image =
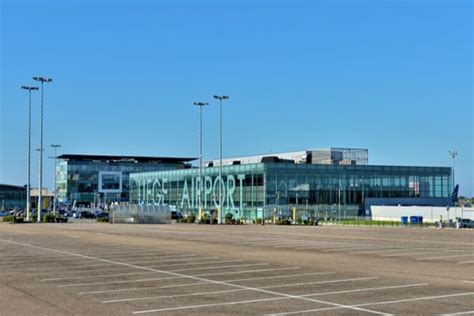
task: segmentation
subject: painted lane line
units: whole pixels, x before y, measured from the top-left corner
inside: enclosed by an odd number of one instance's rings
[[[213,294],[234,292],[245,291],[250,291],[247,289],[235,289],[231,290],[227,290],[207,292],[199,292],[190,294],[170,295],[162,296],[144,297],[140,298],[120,299],[104,301],[101,303],[109,303],[128,302],[133,301],[152,300],[166,298],[173,298],[189,296],[194,295],[202,295]],[[268,289],[297,286],[321,284],[336,283],[355,281],[362,280],[373,279],[375,278],[360,278],[358,279],[350,279],[338,280],[322,281],[303,283],[299,283],[278,285],[259,287],[259,289]]]
[[[200,268],[192,268],[193,271],[198,270],[207,270],[216,269],[214,270],[220,269],[237,268],[242,267],[261,266],[268,266],[271,264],[269,263],[254,263],[250,264],[231,265],[225,266],[215,266]],[[174,272],[189,271],[190,269],[188,268],[184,268],[186,269],[180,269],[170,270],[168,271]]]
[[[364,250],[368,248],[369,248],[369,246],[365,246],[363,247],[349,247],[333,248],[323,249],[320,251],[325,252],[332,252],[345,251],[360,250]]]
[[[104,290],[84,292],[79,292],[78,295],[96,294],[115,293],[120,292],[135,291],[155,289],[175,288],[180,287],[185,287],[201,285],[206,284],[210,284],[207,282],[192,282],[194,283],[189,283],[169,285],[165,286],[153,287],[129,288],[122,289],[108,290]],[[240,279],[234,279],[224,280],[221,282],[231,282],[235,283],[236,282],[249,281],[271,279],[290,278],[294,278],[313,275],[325,275],[334,274],[337,272],[316,272],[314,273],[310,273],[287,275],[280,275],[276,276],[260,277]]]
[[[463,252],[463,250],[449,250],[439,251],[439,249],[428,249],[424,250],[415,248],[412,248],[408,250],[408,252],[403,253],[399,253],[383,255],[380,257],[390,257],[403,256],[418,255],[422,252],[432,253],[437,254],[446,253],[459,252]]]
[[[458,312],[454,313],[444,314],[441,316],[447,316],[462,315],[474,315],[474,310],[470,311]]]
[[[468,283],[474,283],[474,280],[464,280],[461,282]]]
[[[253,291],[267,294],[272,295],[281,296],[301,300],[319,303],[358,311],[362,311],[375,314],[387,315],[388,314],[363,308],[350,306],[346,305],[314,299],[308,298],[303,298],[298,296],[272,291],[238,285],[214,280],[207,279],[200,277],[194,276],[190,276],[174,272],[168,272],[156,269],[145,267],[136,266],[124,263],[98,258],[94,258],[98,261],[105,262],[114,263],[118,265],[130,266],[140,268],[144,270],[153,271],[161,273],[165,273],[178,278],[187,278],[192,279],[198,281],[207,281],[211,283],[232,286],[237,288],[248,289]],[[0,241],[6,242],[8,243],[21,245],[32,248],[41,249],[52,252],[59,253],[70,254],[71,256],[84,257],[84,256],[70,252],[32,245],[23,243],[15,242],[8,240],[0,239]],[[144,313],[143,311],[141,312],[133,312],[136,313]],[[94,259],[93,257],[88,257]]]
[[[278,288],[287,287],[302,286],[306,285],[327,284],[338,283],[351,282],[360,281],[371,280],[380,279],[377,277],[364,277],[362,278],[339,279],[333,280],[317,281],[311,282],[299,283],[287,284],[270,286],[264,287],[259,287],[264,289],[271,288]]]
[[[458,264],[469,264],[474,263],[474,261],[461,261],[463,262],[458,262]]]
[[[243,304],[248,304],[265,302],[272,301],[278,301],[291,299],[293,297],[271,297],[273,298],[268,298],[249,300],[228,302],[208,304],[195,305],[187,306],[176,307],[157,309],[152,310],[134,311],[133,314],[155,313],[160,312],[174,311],[192,309],[205,308],[210,307],[225,306]],[[357,311],[365,311],[382,315],[392,315],[390,314],[369,310],[361,309]],[[329,307],[329,309],[339,309],[344,307],[334,306],[336,307]],[[314,294],[310,294],[303,296],[299,296],[299,298],[304,298],[310,295],[316,295]]]
[[[170,264],[159,265],[159,268],[160,267],[167,266],[186,266],[199,265],[212,264],[231,263],[243,262],[245,260],[239,259],[234,259],[236,260],[232,260],[212,261],[206,261],[190,262],[186,263]],[[215,257],[215,259],[219,259],[219,257]],[[158,267],[158,266],[154,266],[154,265],[151,267]],[[213,257],[208,257],[211,258]]]
[[[145,271],[141,271],[143,272],[123,273],[115,274],[93,275],[77,277],[52,278],[45,279],[41,279],[41,281],[49,282],[53,281],[74,280],[85,279],[89,279],[113,277],[122,276],[134,275],[151,274],[155,274],[159,272]],[[256,264],[233,265],[227,266],[217,266],[202,268],[195,268],[192,270],[208,270],[212,269],[216,270],[221,269],[239,267],[254,266],[258,266],[269,265],[269,263],[260,263]],[[185,271],[189,271],[189,267],[184,269],[167,270],[173,272]]]
[[[236,292],[247,291],[249,290],[241,289],[232,289],[230,290],[213,291],[203,292],[198,292],[187,294],[168,295],[149,297],[121,299],[104,301],[100,302],[104,304],[119,303],[135,301],[154,300],[155,300],[171,298],[176,298],[194,296],[200,296],[212,294],[219,294]]]
[[[81,265],[77,266],[75,265],[71,265],[67,267],[57,268],[59,267],[35,267],[33,268],[29,267],[24,269],[16,269],[16,271],[32,271],[30,270],[36,271],[39,269],[44,269],[48,270],[55,269],[62,269],[69,270],[72,268],[86,268],[95,267],[106,266],[115,265],[111,263],[103,264],[105,263],[101,264],[95,264]],[[188,258],[190,255],[186,255],[186,258],[182,258],[182,257],[170,259],[160,260],[152,260],[148,259],[147,261],[131,262],[131,264],[144,263],[159,263],[164,262],[185,261],[190,261],[195,259],[197,258]],[[204,259],[212,259],[217,258],[219,257],[204,257]]]
[[[350,306],[354,307],[361,307],[368,306],[385,305],[396,304],[408,302],[439,299],[447,298],[474,295],[474,292],[464,292],[466,293],[448,294],[446,295],[430,296],[398,300],[390,301],[386,301],[367,303],[352,305]],[[304,310],[282,313],[272,314],[270,315],[276,316],[296,314],[311,313],[322,311],[341,309],[337,307],[329,307],[327,308],[321,308],[308,310]]]
[[[212,294],[219,294],[235,292],[242,291],[247,291],[244,289],[235,289],[231,290],[212,291],[204,292],[198,292],[186,294],[168,295],[164,295],[160,296],[139,298],[123,299],[103,301],[101,302],[105,304],[116,303],[120,303],[133,301],[166,299],[167,298],[176,298],[192,296],[200,296]],[[332,295],[347,294],[359,292],[374,291],[378,291],[404,288],[424,286],[429,285],[426,283],[422,283],[420,284],[412,284],[396,286],[391,286],[368,288],[362,288],[358,289],[328,292],[315,293],[300,295],[301,297],[320,296]],[[217,303],[211,306],[222,306],[222,304],[227,304],[227,302],[223,303]],[[288,299],[285,297],[279,297],[274,300],[283,300]],[[206,305],[201,307],[211,307],[206,304]],[[182,309],[188,309],[185,305]],[[239,301],[231,303],[238,304]],[[269,287],[265,287],[260,289],[270,288]],[[246,303],[249,301],[243,301]]]
[[[74,280],[89,279],[113,277],[123,276],[136,275],[151,274],[155,274],[158,272],[142,271],[141,272],[121,273],[117,274],[99,275],[77,277],[73,277],[55,278],[42,279],[39,281],[46,282],[62,281],[67,280]]]
[[[238,271],[219,273],[210,273],[195,275],[188,275],[180,274],[176,272],[165,271],[146,267],[143,267],[143,269],[147,269],[154,270],[160,273],[174,275],[176,276],[153,278],[131,280],[115,281],[105,282],[83,283],[60,285],[57,287],[76,287],[80,286],[101,285],[119,284],[141,282],[151,282],[155,281],[175,279],[188,278],[199,278],[205,276],[227,275],[230,274],[239,274],[260,272],[279,271],[283,270],[296,269],[301,269],[298,267],[282,268],[262,269],[254,270]],[[209,280],[212,282],[221,282],[219,281]]]
[[[59,272],[44,272],[24,274],[27,275],[62,274],[62,275],[67,274],[78,274],[82,272],[88,272],[89,274],[92,272],[97,272],[115,270],[125,270],[132,269],[136,270],[136,268],[128,267],[113,267],[115,268],[107,267],[97,269],[82,271],[69,271],[72,268],[76,269],[79,267],[68,267],[66,272],[57,271]],[[229,260],[227,261],[209,261],[184,263],[172,264],[155,265],[151,265],[151,267],[158,267],[169,266],[173,267],[178,266],[186,266],[203,264],[226,263],[237,262],[241,262],[244,260]],[[151,262],[144,262],[147,263],[168,262],[166,261],[155,261]],[[84,266],[84,268],[94,267],[92,266]],[[114,265],[112,264],[108,264],[107,266]],[[96,265],[100,267],[104,265],[102,265]],[[208,258],[213,258],[212,256]],[[217,258],[219,257],[214,257]]]
[[[366,250],[356,251],[351,254],[373,254],[377,255],[378,253],[389,252],[405,251],[409,249],[389,246],[387,245],[388,246],[384,246],[379,249],[370,250]]]
[[[465,254],[461,255],[457,255],[441,256],[432,257],[418,258],[415,260],[432,260],[441,259],[450,258],[465,257],[474,256],[474,254]]]

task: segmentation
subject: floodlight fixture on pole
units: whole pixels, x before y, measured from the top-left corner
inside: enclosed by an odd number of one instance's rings
[[[57,144],[52,144],[51,147],[54,148],[54,190],[53,210],[53,214],[56,215],[56,212],[57,188],[57,149],[61,147],[61,145]]]
[[[42,183],[43,161],[43,120],[44,98],[44,83],[48,83],[52,82],[52,78],[37,77],[33,77],[33,80],[41,82],[41,95],[40,118],[40,138],[39,171],[39,187],[38,204],[37,221],[40,222],[41,220],[41,216],[42,194]]]
[[[193,102],[194,107],[195,106],[199,106],[200,110],[200,140],[199,169],[199,217],[203,216],[202,215],[202,196],[203,189],[202,168],[203,163],[202,146],[202,110],[203,106],[207,106],[209,104],[206,102]],[[198,217],[198,221],[202,220]]]
[[[455,159],[458,154],[458,152],[454,149],[450,150],[448,152],[452,159],[452,176],[453,188],[452,188],[454,191],[455,183]]]
[[[222,205],[224,200],[222,197],[222,188],[223,184],[222,173],[222,101],[224,100],[228,100],[229,96],[224,95],[218,96],[220,95],[214,95],[213,98],[217,100],[219,100],[220,110],[220,151],[219,176],[220,180],[219,189],[219,205],[220,209],[219,216],[219,224],[222,224],[222,211],[223,205]]]
[[[28,145],[27,164],[28,162],[27,169],[27,187],[26,208],[26,220],[28,223],[30,218],[31,202],[31,92],[39,89],[38,87],[30,86],[21,86],[21,89],[27,90],[29,93],[28,117]]]

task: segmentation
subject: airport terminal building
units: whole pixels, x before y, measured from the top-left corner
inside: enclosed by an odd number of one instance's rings
[[[368,165],[368,153],[367,149],[329,148],[323,149],[225,159],[220,169],[218,160],[208,162],[203,168],[201,181],[199,168],[134,173],[130,173],[130,204],[151,204],[156,205],[167,204],[177,211],[197,214],[200,206],[207,212],[211,213],[222,205],[223,214],[231,212],[235,218],[251,220],[264,217],[269,219],[273,216],[289,217],[293,208],[297,209],[298,213],[310,217],[340,218],[354,216],[370,216],[370,201],[374,200],[380,203],[392,204],[401,201],[420,202],[427,205],[446,205],[451,203],[450,198],[452,188],[451,167],[388,166]]]
[[[58,189],[58,201],[65,204],[81,206],[92,206],[102,204],[107,204],[117,202],[129,202],[129,174],[133,172],[158,171],[163,170],[191,168],[190,162],[196,158],[161,157],[127,156],[103,155],[64,154],[58,157],[59,161],[56,171],[56,185]]]

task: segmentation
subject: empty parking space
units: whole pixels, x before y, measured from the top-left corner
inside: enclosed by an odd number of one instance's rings
[[[81,314],[164,314],[168,315],[209,314],[283,315],[312,314],[468,314],[474,311],[474,235],[469,231],[391,228],[310,227],[169,225],[118,225],[78,223],[68,224],[0,225],[0,266],[11,272],[0,277],[0,285],[7,293],[4,299],[15,300],[39,314],[62,315],[65,311]],[[16,305],[9,302],[12,315]]]

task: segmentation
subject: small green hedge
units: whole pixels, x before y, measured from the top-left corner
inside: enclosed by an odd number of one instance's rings
[[[56,220],[56,216],[53,214],[48,213],[43,216],[43,222],[55,222]]]
[[[15,221],[15,217],[12,215],[8,215],[4,217],[3,216],[3,221],[6,222],[13,222]]]

